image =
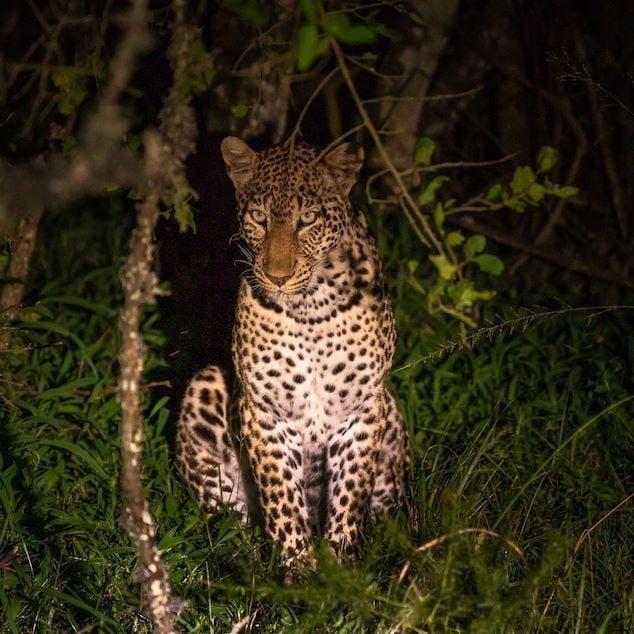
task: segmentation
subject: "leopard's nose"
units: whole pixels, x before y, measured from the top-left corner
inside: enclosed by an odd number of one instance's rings
[[[275,284],[280,287],[289,279],[293,276],[292,275],[288,275],[280,277],[274,276],[270,274],[267,274],[267,278]]]

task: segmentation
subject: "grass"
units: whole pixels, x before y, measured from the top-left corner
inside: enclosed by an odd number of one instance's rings
[[[265,632],[622,632],[634,630],[634,526],[632,510],[634,436],[632,315],[624,309],[589,319],[576,315],[563,315],[516,332],[394,372],[391,379],[412,437],[412,470],[407,510],[368,528],[363,561],[339,566],[322,552],[317,566],[292,587],[281,586],[276,554],[258,531],[239,529],[232,512],[209,517],[201,513],[175,472],[170,451],[176,400],[156,391],[147,391],[145,482],[174,589],[190,603],[178,620],[182,631],[227,632],[237,622],[253,615],[254,628]],[[136,558],[121,525],[118,485],[119,411],[116,398],[117,308],[122,300],[117,277],[129,230],[125,208],[111,201],[102,209],[78,207],[46,220],[34,264],[29,307],[12,327],[12,351],[2,354],[0,473],[0,630],[9,632],[142,631],[147,629],[137,587],[129,581]],[[400,336],[395,369],[417,360],[455,334],[453,324],[422,316],[417,295],[405,283],[399,264],[413,246],[402,228],[380,227],[395,298]],[[158,313],[149,307],[142,327],[148,347],[147,380],[170,378],[170,368]],[[503,300],[491,309],[504,310]]]

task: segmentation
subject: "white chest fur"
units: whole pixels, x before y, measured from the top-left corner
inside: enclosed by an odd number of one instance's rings
[[[322,302],[318,293],[313,296],[273,305],[259,302],[245,282],[240,294],[234,338],[234,360],[243,391],[257,408],[279,420],[297,424],[302,429],[316,427],[319,433],[338,423],[342,423],[362,407],[368,396],[382,381],[392,355],[388,342],[381,342],[381,330],[389,315],[382,315],[382,306],[377,304],[370,294],[351,290],[349,296],[340,297],[338,303]]]

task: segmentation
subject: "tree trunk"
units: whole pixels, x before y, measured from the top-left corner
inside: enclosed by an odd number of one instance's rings
[[[458,10],[459,0],[415,0],[412,4],[425,23],[420,25],[407,17],[403,30],[402,48],[396,53],[400,76],[396,79],[387,79],[383,93],[386,97],[392,95],[398,98],[383,101],[379,110],[379,117],[383,128],[397,133],[387,136],[385,147],[395,166],[401,171],[411,167],[414,155],[416,142],[423,112],[424,101],[446,45],[449,31]]]

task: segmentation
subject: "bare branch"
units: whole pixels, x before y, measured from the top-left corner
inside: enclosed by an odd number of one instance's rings
[[[103,148],[96,152],[92,143],[84,143],[76,153],[70,163],[60,155],[53,156],[48,162],[37,161],[33,164],[7,169],[6,163],[0,166],[0,235],[10,234],[16,221],[27,216],[39,217],[44,210],[59,207],[83,195],[129,188],[138,188],[144,180],[145,175],[143,163],[125,148],[119,148],[108,151]]]
[[[380,157],[399,187],[399,193],[403,203],[402,207],[412,227],[423,244],[428,247],[433,246],[437,253],[444,253],[443,248],[434,231],[409,192],[399,172],[390,158],[370,117],[356,89],[342,51],[335,39],[331,39],[331,45],[335,54],[345,82],[361,117],[368,131],[374,142]]]
[[[128,84],[134,71],[136,57],[147,49],[151,40],[147,25],[149,16],[146,0],[134,0],[131,10],[123,16],[124,33],[111,66],[111,74],[98,110],[90,120],[80,144],[70,161],[61,154],[54,155],[45,163],[41,158],[30,164],[14,167],[0,162],[0,235],[10,234],[14,223],[25,216],[39,217],[43,210],[62,205],[82,195],[124,188],[140,189],[146,178],[143,162],[126,149],[117,145],[128,125],[119,112],[118,101],[120,94]]]
[[[188,54],[194,31],[185,25],[184,16],[186,4],[184,0],[174,0],[173,5],[176,21],[172,31],[172,43],[177,50],[173,60],[174,77],[171,89],[160,114],[161,124],[160,133],[146,132],[144,140],[146,151],[146,172],[148,179],[141,191],[143,197],[137,205],[137,225],[132,235],[129,255],[122,273],[122,281],[125,297],[120,326],[122,336],[119,390],[122,413],[121,427],[122,489],[125,506],[126,528],[135,545],[139,561],[136,578],[141,583],[155,631],[164,634],[175,632],[173,617],[183,606],[184,602],[171,594],[169,577],[156,544],[154,523],[142,488],[141,458],[143,435],[141,397],[141,381],[144,364],[143,341],[139,330],[142,304],[153,302],[156,294],[157,279],[152,268],[154,257],[153,236],[162,196],[174,192],[174,182],[184,178],[184,161],[195,146],[196,127],[194,114],[189,105],[190,96]]]
[[[153,234],[159,211],[159,193],[153,190],[137,207],[137,225],[132,234],[129,255],[122,274],[122,283],[125,294],[125,301],[120,320],[120,327],[122,338],[119,360],[120,368],[119,391],[121,406],[121,484],[125,507],[125,526],[134,542],[139,560],[135,580],[140,581],[147,601],[152,622],[157,633],[174,633],[173,615],[174,607],[171,602],[171,590],[168,574],[162,561],[155,539],[155,529],[148,502],[145,498],[142,485],[141,462],[143,435],[141,420],[140,390],[143,365],[143,344],[139,332],[141,304],[152,301],[156,280],[151,267],[153,260]]]

